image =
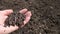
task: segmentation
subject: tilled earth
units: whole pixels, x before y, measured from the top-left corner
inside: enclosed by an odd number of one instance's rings
[[[15,10],[13,11],[16,12],[24,8],[26,8],[32,12],[32,16],[31,19],[28,24],[26,24],[23,28],[19,28],[21,29],[14,31],[16,32],[9,33],[12,34],[60,34],[60,0],[0,0],[0,10],[11,9]],[[13,17],[12,15],[11,17]],[[10,20],[10,22],[11,22],[11,21]]]

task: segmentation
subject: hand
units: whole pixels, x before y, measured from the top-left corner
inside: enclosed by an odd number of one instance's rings
[[[9,9],[7,10],[0,11],[0,34],[7,34],[12,32],[18,29],[19,29],[19,27],[15,25],[16,26],[12,26],[12,24],[10,27],[6,26],[8,27],[4,27],[5,20],[8,18],[8,14],[9,16],[12,12],[13,14],[13,10]],[[24,25],[20,26],[23,27],[25,24],[27,24],[30,19],[31,15],[32,15],[30,10],[29,12],[27,9],[23,9],[19,11],[20,13],[25,15],[26,17],[24,21],[23,20],[24,24]]]

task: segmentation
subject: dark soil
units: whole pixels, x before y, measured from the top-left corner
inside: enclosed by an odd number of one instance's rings
[[[19,12],[15,12],[11,14],[10,14],[6,20],[5,23],[5,27],[8,26],[12,25],[13,26],[17,25],[17,26],[21,27],[21,25],[24,25],[23,20],[24,22],[25,15],[19,13]]]
[[[60,0],[0,0],[0,10],[11,9],[15,10],[13,11],[16,12],[24,8],[25,8],[29,9],[32,13],[32,15],[31,19],[28,24],[27,24],[22,28],[21,28],[18,30],[14,32],[10,33],[11,34],[60,34]],[[12,15],[12,17],[13,17],[13,16]],[[10,22],[11,22],[11,21],[10,20]]]

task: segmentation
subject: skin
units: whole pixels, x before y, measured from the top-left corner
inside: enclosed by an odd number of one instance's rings
[[[9,15],[14,12],[13,11],[12,9],[6,9],[8,10],[4,10],[0,11],[0,34],[8,34],[18,29],[19,29],[19,27],[15,25],[16,26],[12,26],[8,27],[9,26],[5,27],[4,26],[5,21],[8,17],[8,15]],[[19,11],[19,13],[24,14],[26,17],[24,21],[23,20],[24,24],[24,25],[21,26],[21,28],[26,24],[27,24],[30,19],[32,14],[30,13],[32,12],[27,10],[27,9],[23,9]]]

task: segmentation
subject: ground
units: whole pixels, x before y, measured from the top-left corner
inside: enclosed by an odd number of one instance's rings
[[[22,28],[21,28],[18,30],[14,32],[10,33],[11,34],[60,34],[60,0],[0,0],[0,10],[11,9],[13,9],[15,13],[15,11],[17,11],[22,10],[20,9],[26,8],[32,12],[32,16],[31,19],[28,24],[27,24]]]

